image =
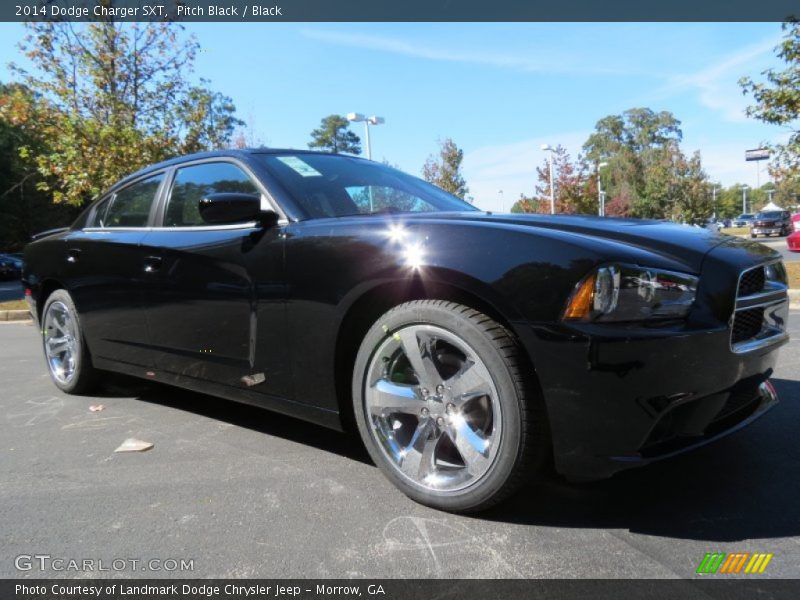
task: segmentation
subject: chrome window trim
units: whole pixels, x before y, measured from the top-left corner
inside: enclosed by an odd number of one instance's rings
[[[260,227],[257,221],[251,221],[244,223],[231,224],[183,227],[176,226],[172,227],[149,226],[145,227],[99,227],[83,228],[82,231],[87,232],[104,232],[127,231],[141,231],[145,232],[156,231],[205,231],[226,230],[249,229],[256,229]],[[288,224],[288,220],[282,219],[278,221],[278,225],[283,226]]]

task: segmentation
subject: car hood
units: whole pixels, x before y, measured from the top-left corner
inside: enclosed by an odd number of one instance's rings
[[[565,232],[579,237],[574,241],[580,244],[580,238],[591,237],[593,242],[601,240],[610,240],[663,256],[683,264],[699,274],[705,256],[716,247],[723,245],[754,262],[760,262],[780,255],[762,245],[747,239],[730,236],[708,229],[652,220],[596,217],[575,215],[495,214],[479,212],[428,214],[427,218],[432,218],[498,226],[502,225]],[[426,218],[419,213],[409,218]]]

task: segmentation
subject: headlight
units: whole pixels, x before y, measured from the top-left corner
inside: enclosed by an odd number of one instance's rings
[[[695,299],[698,277],[686,274],[627,265],[607,265],[597,269],[582,280],[576,287],[570,298],[564,313],[564,320],[603,322],[643,321],[653,319],[667,319],[682,318],[687,315]]]

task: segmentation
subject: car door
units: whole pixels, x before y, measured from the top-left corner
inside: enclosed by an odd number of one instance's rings
[[[144,272],[144,254],[141,243],[148,230],[155,208],[155,202],[165,178],[164,172],[144,177],[116,191],[96,205],[84,227],[70,232],[65,236],[62,278],[66,283],[76,305],[93,359],[112,360],[135,365],[148,366],[152,364],[143,305],[142,287]]]
[[[158,369],[179,375],[281,396],[289,395],[290,378],[286,367],[285,294],[283,279],[283,237],[281,226],[263,227],[254,222],[212,226],[203,222],[198,209],[199,202],[205,195],[226,192],[262,193],[263,202],[268,202],[263,187],[244,165],[232,160],[214,159],[177,167],[174,171],[160,211],[159,226],[152,229],[143,241],[150,267],[144,288],[151,342],[155,351],[155,364]]]

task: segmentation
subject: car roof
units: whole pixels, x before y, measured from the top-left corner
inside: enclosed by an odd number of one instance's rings
[[[309,154],[339,156],[362,160],[366,160],[354,155],[342,154],[304,149],[278,148],[258,147],[260,148],[228,149],[194,153],[173,158],[150,165],[125,177],[113,185],[108,191],[113,191],[125,185],[129,182],[156,171],[191,161],[212,158],[235,158],[244,159],[249,156],[261,154]]]

